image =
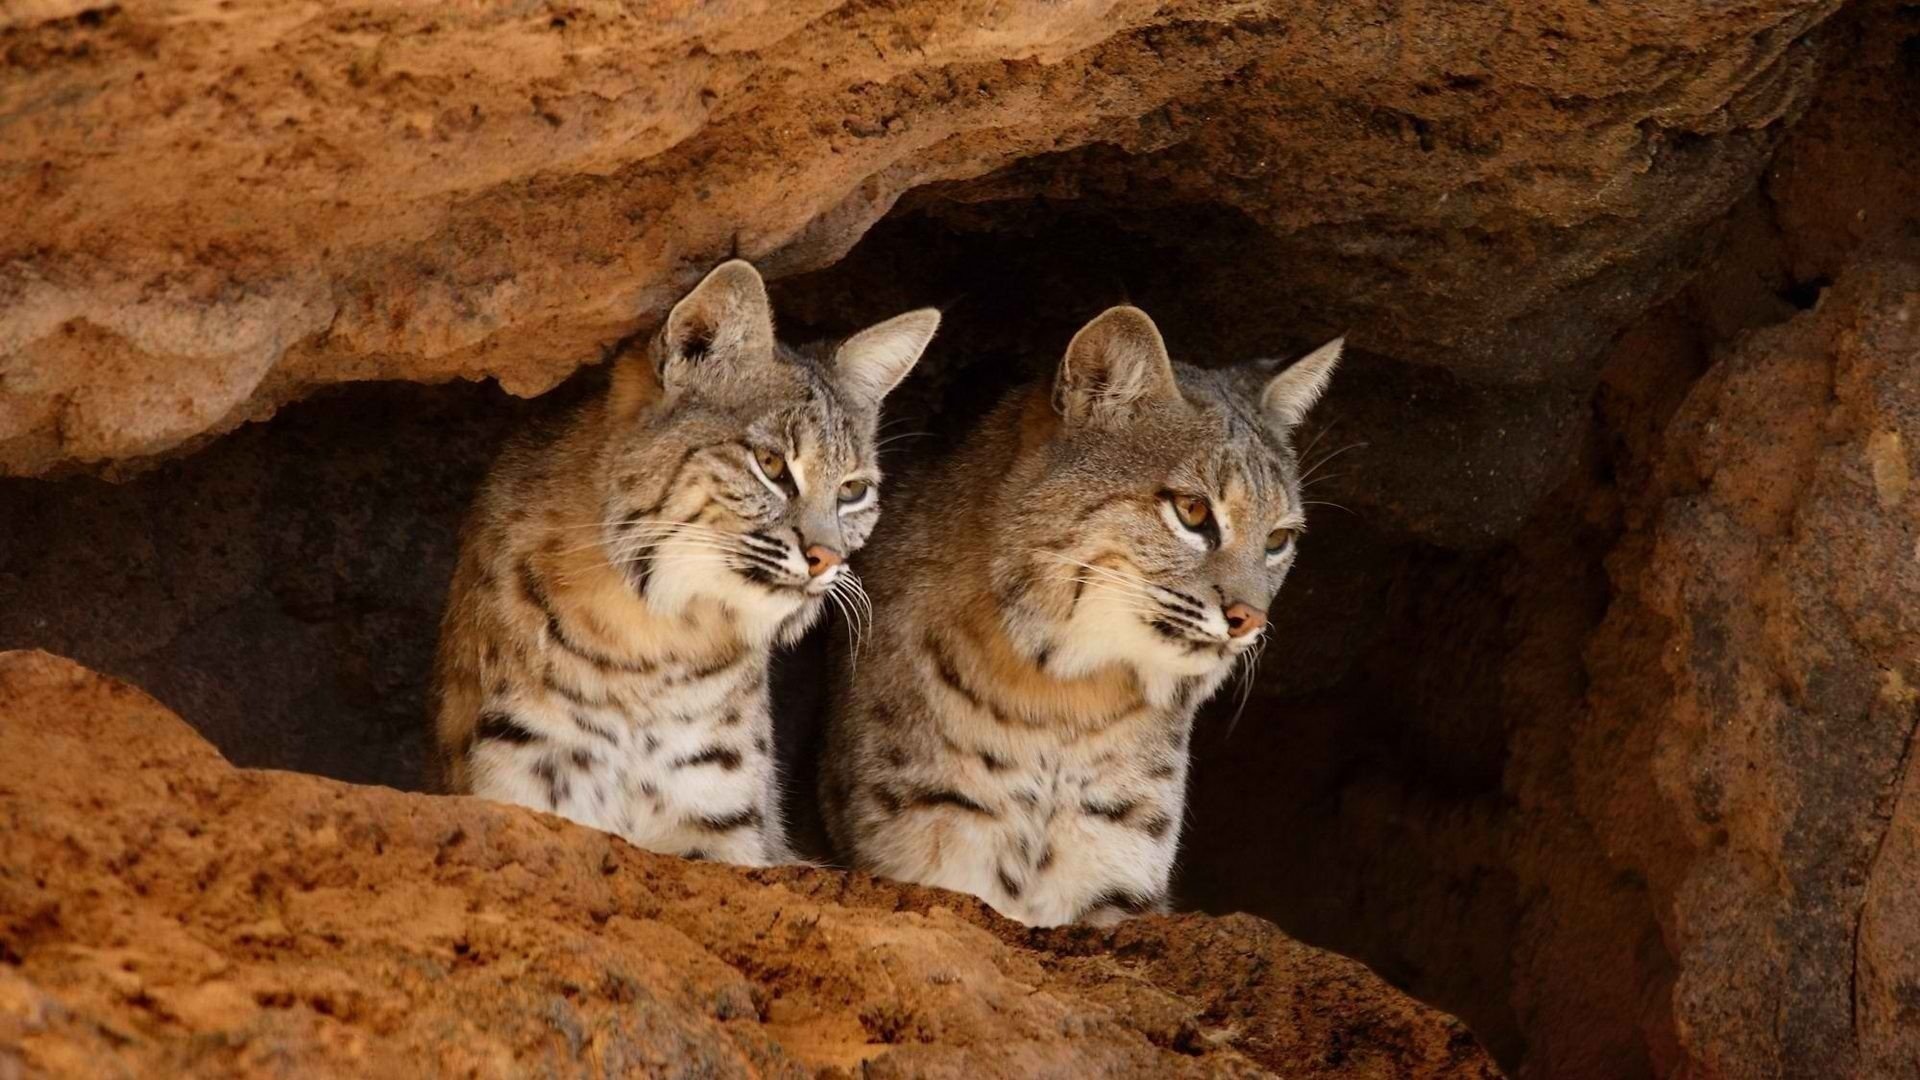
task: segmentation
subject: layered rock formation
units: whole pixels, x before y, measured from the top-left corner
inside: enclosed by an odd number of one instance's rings
[[[7,138],[0,142],[0,200],[10,207],[0,262],[0,467],[13,474],[142,458],[229,428],[326,383],[493,377],[517,393],[537,393],[653,317],[704,268],[734,248],[779,274],[831,264],[907,190],[953,182],[945,200],[1103,194],[1125,206],[1201,204],[1243,213],[1262,266],[1285,275],[1273,315],[1317,327],[1366,326],[1371,350],[1507,382],[1576,379],[1601,342],[1665,285],[1698,230],[1746,190],[1819,66],[1812,33],[1838,0],[1489,9],[1477,3],[1255,5],[1234,0],[917,3],[532,4],[372,3],[335,11],[282,0],[234,12],[211,0],[126,4],[41,0],[0,17]]]
[[[655,856],[556,818],[470,799],[430,798],[288,774],[236,770],[167,710],[136,690],[44,653],[0,653],[0,819],[8,851],[0,876],[0,1071],[33,1075],[411,1075],[934,1076],[1037,1075],[1491,1078],[1499,1074],[1460,1023],[1402,997],[1353,962],[1295,943],[1257,920],[1149,919],[1112,931],[1026,932],[962,897],[819,870],[743,871]]]

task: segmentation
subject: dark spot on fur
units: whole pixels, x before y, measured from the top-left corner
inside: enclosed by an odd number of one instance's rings
[[[987,751],[978,751],[978,758],[987,771],[996,773],[1009,768],[1008,762]]]
[[[948,806],[971,813],[989,816],[993,816],[986,807],[962,793],[949,789],[934,789],[917,792],[912,799],[912,805],[921,808],[931,808]]]
[[[697,817],[689,823],[706,831],[722,833],[758,826],[763,819],[761,810],[757,806],[747,808],[728,815]]]
[[[1020,884],[1014,880],[1004,868],[998,868],[997,873],[999,884],[1009,897],[1017,899],[1021,894]]]
[[[742,763],[742,754],[736,749],[731,747],[711,746],[689,756],[681,758],[673,763],[673,769],[709,765],[716,765],[726,771],[733,771],[738,769]]]
[[[1156,898],[1143,895],[1123,887],[1115,887],[1107,890],[1098,895],[1088,906],[1083,914],[1090,914],[1105,909],[1113,909],[1130,914],[1142,914],[1153,910],[1157,903]]]
[[[603,727],[587,716],[577,711],[569,713],[574,723],[582,732],[611,743],[617,743],[617,736],[611,731]]]
[[[1152,629],[1163,637],[1176,642],[1187,642],[1188,640],[1185,634],[1178,626],[1164,618],[1155,618],[1149,624]]]
[[[489,711],[482,714],[475,731],[475,739],[497,741],[520,745],[525,745],[541,740],[541,736],[506,713],[498,711]]]
[[[1117,823],[1122,822],[1137,809],[1139,804],[1136,800],[1119,803],[1103,803],[1089,800],[1083,802],[1081,806],[1083,813]]]
[[[1173,823],[1172,818],[1163,813],[1156,813],[1140,824],[1139,828],[1153,839],[1158,840],[1163,839],[1171,828]]]
[[[873,785],[870,790],[874,798],[888,815],[897,815],[903,809],[903,802],[899,795],[891,789],[883,785]]]
[[[560,804],[571,795],[571,788],[569,780],[560,774],[558,764],[553,757],[543,758],[534,765],[533,770],[535,776],[545,782],[550,807],[557,810]]]

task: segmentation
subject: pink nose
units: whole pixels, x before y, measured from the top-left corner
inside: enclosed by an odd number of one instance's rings
[[[1266,613],[1243,602],[1235,602],[1227,607],[1224,613],[1228,623],[1230,637],[1239,638],[1259,632],[1267,623]]]
[[[820,545],[814,545],[806,548],[805,553],[810,577],[817,578],[844,562],[844,556],[833,549]]]

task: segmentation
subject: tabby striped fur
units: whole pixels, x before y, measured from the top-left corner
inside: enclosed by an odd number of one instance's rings
[[[871,588],[876,628],[866,647],[840,664],[821,781],[822,811],[840,857],[879,874],[974,893],[1011,918],[1038,925],[1107,920],[1165,908],[1182,823],[1193,717],[1237,663],[1252,664],[1270,603],[1295,559],[1294,535],[1305,526],[1298,465],[1290,434],[1323,390],[1340,353],[1337,341],[1279,373],[1264,362],[1218,373],[1172,364],[1152,320],[1135,308],[1114,308],[1076,335],[1050,388],[1037,385],[1003,403],[959,451],[895,497],[887,523],[861,560]],[[1206,500],[1208,530],[1189,527],[1176,513]]]
[[[764,285],[752,266],[736,260],[718,268],[674,309],[649,347],[618,362],[610,389],[554,432],[513,445],[496,465],[469,518],[443,624],[437,663],[437,736],[446,788],[554,812],[654,850],[745,864],[788,859],[773,755],[767,674],[772,647],[796,639],[829,600],[860,602],[857,580],[840,559],[863,544],[879,513],[875,434],[880,400],[911,368],[937,327],[937,312],[914,312],[875,326],[827,352],[803,353],[777,344]]]

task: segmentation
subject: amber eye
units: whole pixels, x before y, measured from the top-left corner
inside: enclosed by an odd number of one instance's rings
[[[1175,494],[1170,497],[1177,516],[1183,524],[1192,529],[1201,529],[1207,524],[1211,516],[1210,506],[1205,498],[1188,494]]]
[[[872,486],[869,481],[861,479],[853,479],[843,483],[839,490],[839,501],[844,504],[850,504],[858,502],[864,498]]]
[[[763,449],[755,450],[755,457],[758,464],[767,479],[777,481],[784,475],[787,469],[787,464],[783,456],[773,451]]]
[[[1266,545],[1266,550],[1269,555],[1276,555],[1283,551],[1296,538],[1297,530],[1286,527],[1279,527],[1268,534]]]

